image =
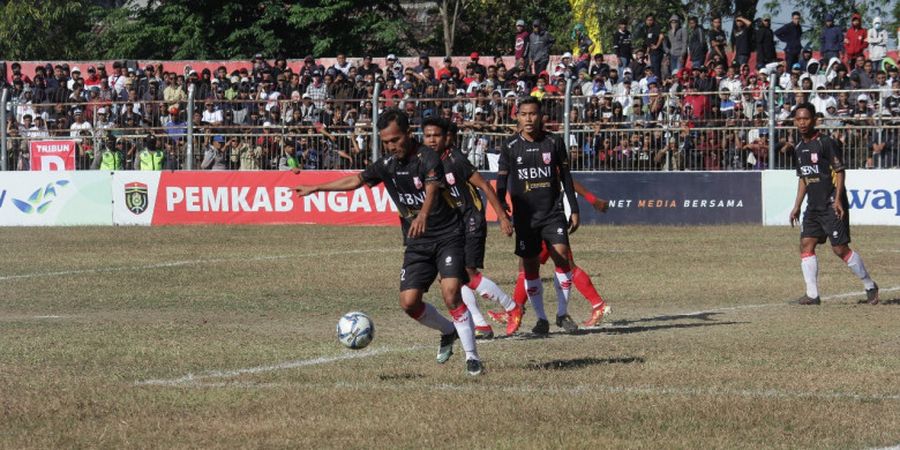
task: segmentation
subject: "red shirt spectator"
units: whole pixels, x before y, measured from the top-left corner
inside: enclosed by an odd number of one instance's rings
[[[98,75],[94,66],[88,66],[88,77],[84,78],[84,82],[85,88],[90,88],[94,86],[100,87],[101,83],[101,77]]]
[[[863,55],[864,50],[868,47],[867,36],[867,30],[861,26],[861,16],[857,13],[853,13],[851,21],[851,26],[846,32],[844,42],[845,52],[847,61],[851,61],[857,57]]]
[[[515,47],[514,49],[515,59],[520,60],[524,58],[525,52],[527,47],[529,32],[527,31],[525,21],[520,19],[516,23]]]

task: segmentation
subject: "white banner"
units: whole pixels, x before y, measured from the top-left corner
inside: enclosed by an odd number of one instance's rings
[[[900,170],[847,170],[845,182],[850,205],[850,220],[852,225],[887,225],[900,226]],[[763,204],[765,225],[789,225],[789,216],[796,194],[798,176],[794,171],[765,171],[763,175]]]
[[[118,171],[113,173],[112,182],[113,222],[116,225],[151,225],[154,212],[160,177],[160,171]]]
[[[30,226],[65,225],[112,225],[112,213],[110,193],[111,173],[95,171],[75,172],[58,171],[60,172],[10,172],[0,173],[0,225]]]

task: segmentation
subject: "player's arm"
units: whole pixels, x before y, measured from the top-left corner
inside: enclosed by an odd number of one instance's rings
[[[513,231],[511,223],[505,208],[498,197],[492,186],[476,171],[470,177],[468,181],[483,192],[488,201],[497,214],[501,229],[507,236],[511,236]]]
[[[569,233],[573,233],[579,228],[579,208],[575,194],[574,183],[568,163],[568,155],[563,142],[560,138],[557,142],[557,152],[559,160],[558,174],[562,182],[564,192],[569,203],[571,212],[570,219],[570,228]]]
[[[300,185],[295,187],[294,191],[301,197],[320,191],[345,191],[354,190],[360,187],[364,184],[362,174],[353,174],[329,182],[317,185]]]
[[[829,147],[831,167],[834,173],[835,197],[833,204],[834,209],[838,218],[842,220],[845,214],[843,202],[845,185],[845,170],[843,158],[843,149],[838,141],[830,140],[831,145]]]
[[[800,210],[802,202],[806,195],[806,189],[807,191],[806,183],[804,178],[800,177],[798,180],[797,194],[796,195],[795,202],[789,217],[790,224],[792,227],[799,222]]]
[[[598,198],[583,185],[578,182],[573,180],[574,188],[577,193],[585,198],[586,201],[591,204],[594,208],[603,213],[604,213],[608,210],[609,202],[608,200]]]
[[[422,206],[414,220],[411,222],[407,237],[416,238],[424,234],[426,227],[427,217],[433,205],[435,200],[439,194],[440,184],[437,180],[430,180],[425,182],[425,199]]]
[[[504,145],[501,149],[499,158],[498,159],[498,167],[496,189],[496,193],[502,209],[508,213],[510,210],[509,206],[506,202],[507,190],[508,186],[509,164],[508,146]]]

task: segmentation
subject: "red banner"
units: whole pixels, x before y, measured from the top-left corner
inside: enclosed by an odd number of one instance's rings
[[[61,140],[57,141],[30,141],[30,150],[31,170],[36,171],[66,171],[75,170],[75,160],[76,146],[75,141],[69,140]]]
[[[342,192],[319,192],[299,199],[292,187],[303,184],[319,184],[357,173],[345,171],[310,171],[297,174],[285,172],[161,172],[155,197],[152,224],[255,224],[304,223],[350,225],[399,225],[398,213],[386,190],[380,185],[372,189],[365,186],[354,191]]]

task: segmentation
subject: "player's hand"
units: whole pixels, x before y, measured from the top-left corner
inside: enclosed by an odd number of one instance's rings
[[[578,213],[572,213],[570,217],[570,225],[569,234],[571,234],[575,232],[578,228],[580,224],[579,215]]]
[[[318,190],[317,186],[298,185],[293,190],[297,193],[298,197],[303,197],[313,193]]]
[[[291,168],[291,172],[294,174],[298,174],[301,173],[302,169],[298,167],[294,167],[296,168]]]
[[[789,221],[792,228],[793,228],[796,223],[799,223],[799,217],[800,213],[799,208],[794,208],[791,212],[789,217]]]
[[[426,219],[417,216],[411,223],[408,233],[408,238],[417,238],[423,235],[425,231],[426,227]]]
[[[501,199],[501,205],[504,211],[508,214],[512,213],[511,212],[511,209],[507,202]]]
[[[512,236],[513,232],[513,227],[509,218],[504,215],[499,218],[499,222],[501,231],[508,236]]]
[[[594,208],[602,213],[603,213],[607,212],[609,205],[609,201],[604,199],[599,199],[598,197],[593,203]]]
[[[834,201],[833,207],[837,216],[838,220],[843,220],[844,215],[845,213],[844,208],[840,201],[836,201],[835,203]]]

